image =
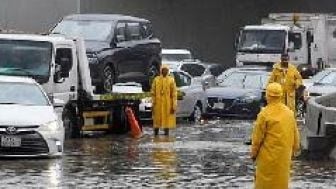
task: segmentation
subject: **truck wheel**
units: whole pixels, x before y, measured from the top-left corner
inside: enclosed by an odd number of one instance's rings
[[[111,93],[112,91],[112,87],[115,81],[115,73],[113,68],[109,65],[108,65],[104,68],[103,73],[104,78],[103,83],[103,91],[107,93]]]
[[[194,110],[190,117],[189,116],[189,121],[191,121],[195,123],[200,123],[202,118],[202,109],[200,104],[196,104],[194,108]]]
[[[76,125],[76,120],[72,114],[71,113],[71,112],[66,110],[64,113],[63,118],[63,122],[65,133],[65,138],[67,139],[74,138],[78,138],[80,135],[80,130],[77,124]]]

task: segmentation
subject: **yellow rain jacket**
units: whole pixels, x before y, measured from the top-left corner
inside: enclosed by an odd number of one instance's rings
[[[287,69],[282,68],[280,63],[274,64],[273,71],[269,80],[269,84],[274,82],[279,83],[282,87],[284,93],[282,98],[282,102],[289,107],[292,111],[296,113],[296,105],[295,101],[296,97],[296,89],[297,89],[303,84],[301,75],[298,71],[295,66],[289,63]]]
[[[152,109],[153,123],[154,128],[175,128],[176,126],[176,118],[175,113],[171,115],[171,109],[173,109],[176,113],[177,103],[177,91],[175,82],[174,78],[168,75],[164,77],[161,75],[156,77],[153,82],[152,85],[151,91],[153,107]],[[162,73],[162,68],[166,67],[163,65],[161,69]]]
[[[293,112],[279,100],[276,102],[270,102],[259,114],[253,129],[252,138],[251,157],[256,160],[256,172],[255,189],[284,189],[288,188],[290,174],[291,158],[299,149],[299,135],[295,118]]]

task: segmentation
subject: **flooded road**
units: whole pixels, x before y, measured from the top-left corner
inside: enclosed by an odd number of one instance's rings
[[[144,137],[137,139],[133,139],[127,136],[109,135],[89,136],[85,138],[66,141],[64,157],[57,159],[29,159],[0,160],[0,187],[11,188],[33,187],[52,188],[87,188],[98,187],[129,188],[179,188],[196,187],[233,188],[252,188],[254,167],[249,157],[249,146],[244,145],[244,141],[247,139],[251,125],[251,121],[211,121],[210,123],[202,125],[180,124],[175,132],[168,137],[161,135],[153,138],[151,127],[145,127]],[[336,162],[323,162],[299,160],[294,160],[291,188],[336,188]]]

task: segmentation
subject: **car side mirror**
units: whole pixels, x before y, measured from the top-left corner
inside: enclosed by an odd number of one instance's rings
[[[178,89],[177,94],[177,100],[183,100],[185,95],[186,95],[183,91],[179,91]]]

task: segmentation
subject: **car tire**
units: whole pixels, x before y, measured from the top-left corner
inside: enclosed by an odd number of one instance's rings
[[[304,118],[305,114],[305,102],[303,100],[299,99],[296,106],[298,107],[296,107],[297,111],[297,117],[300,118]]]
[[[193,112],[189,118],[189,121],[191,121],[195,123],[200,123],[202,118],[202,114],[203,114],[201,105],[200,104],[196,104],[194,108]]]
[[[115,71],[111,65],[107,65],[103,70],[103,81],[102,86],[103,90],[101,90],[105,93],[112,93],[112,89],[113,85],[115,82]]]
[[[65,110],[62,117],[63,124],[65,133],[65,137],[66,139],[77,138],[80,136],[80,130],[77,124],[75,116],[69,110]]]

